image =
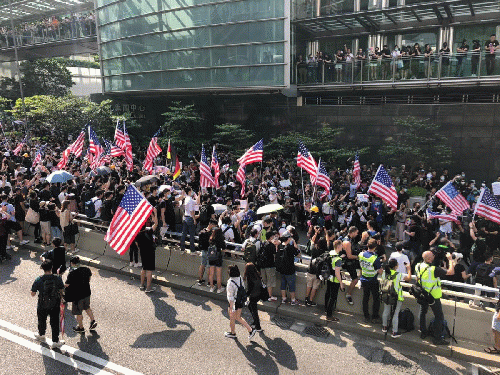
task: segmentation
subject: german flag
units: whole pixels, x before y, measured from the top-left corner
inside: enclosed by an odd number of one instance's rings
[[[167,155],[167,159],[172,159],[171,151],[172,151],[171,149],[170,138],[168,142]]]
[[[181,173],[181,169],[180,165],[177,154],[175,157],[175,169],[173,175],[173,180],[174,180],[178,177],[179,177]]]

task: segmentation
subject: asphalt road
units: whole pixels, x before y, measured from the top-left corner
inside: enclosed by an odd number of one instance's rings
[[[96,333],[74,334],[70,328],[75,325],[75,320],[67,310],[66,315],[67,334],[65,338],[69,353],[56,352],[36,343],[25,330],[36,332],[36,300],[29,293],[33,281],[41,272],[37,255],[26,250],[16,252],[12,261],[0,265],[0,374],[16,375],[43,374],[77,374],[91,372],[96,373],[129,374],[135,371],[146,374],[284,374],[292,373],[309,374],[470,374],[469,364],[424,353],[348,333],[342,332],[340,322],[339,329],[319,328],[308,323],[262,314],[264,332],[250,342],[243,327],[237,326],[238,340],[228,339],[222,335],[228,328],[226,304],[186,292],[163,287],[149,295],[139,291],[138,281],[106,271],[92,269],[92,305],[98,324]],[[76,348],[91,355],[79,353],[71,354]],[[84,323],[87,328],[90,321],[85,317]]]

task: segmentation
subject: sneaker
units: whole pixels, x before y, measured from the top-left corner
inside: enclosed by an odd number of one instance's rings
[[[220,294],[224,292],[225,291],[225,287],[220,287],[222,288],[217,289],[217,294]]]
[[[199,280],[197,283],[198,286],[202,286],[205,282],[205,280]]]
[[[346,294],[346,298],[347,302],[351,305],[354,305],[354,303],[351,295]]]
[[[212,293],[216,291],[216,287],[215,286],[211,286],[213,287],[210,287],[210,292],[212,292]]]
[[[394,338],[400,337],[402,334],[399,332],[392,332],[392,333],[391,337]]]
[[[254,327],[256,326],[252,324],[251,326],[252,328],[253,329],[257,332],[263,332],[263,330],[260,326],[259,328]]]
[[[142,263],[135,263],[134,267],[137,268],[138,268],[142,267]]]
[[[21,242],[20,240],[20,245],[24,245],[30,242],[29,240],[22,240]]]
[[[249,334],[248,338],[249,338],[250,341],[255,335],[256,333],[257,332],[255,328],[253,328]]]
[[[81,249],[75,248],[73,252],[73,254],[75,254],[81,251],[79,250]]]
[[[295,299],[290,301],[292,302],[289,304],[294,305],[300,305],[299,301]]]
[[[129,264],[130,267],[133,267],[134,265],[133,261],[132,263],[131,261]]]
[[[156,289],[156,287],[151,287],[150,289],[146,289],[145,292],[146,293],[150,293],[155,291]]]
[[[34,243],[38,244],[42,243],[42,240],[39,238],[38,238],[34,240]]]
[[[339,318],[331,316],[327,316],[326,319],[329,321],[338,322],[339,320]]]
[[[85,331],[86,330],[82,327],[73,327],[73,331],[77,333],[84,333]]]
[[[142,291],[143,291],[147,288],[143,285],[140,285],[139,289]]]
[[[234,333],[229,332],[225,332],[224,335],[225,337],[230,338],[237,338],[237,335]]]
[[[286,298],[282,298],[282,303],[285,304],[287,303],[287,299]]]
[[[383,326],[382,329],[382,331],[383,333],[387,333],[388,331],[388,327],[387,326]]]
[[[52,349],[61,348],[65,343],[65,341],[61,340],[57,342],[53,342],[53,344],[51,346]]]
[[[35,334],[35,339],[40,342],[45,342],[46,340],[46,339],[45,335],[41,335]]]
[[[442,338],[438,340],[433,340],[433,344],[436,345],[449,345],[450,343],[450,342]]]
[[[270,302],[277,301],[277,297],[273,296],[272,296],[268,298],[269,303]]]
[[[89,327],[89,330],[95,330],[95,329],[97,326],[97,322],[94,320],[92,320]]]
[[[309,301],[308,307],[309,306],[313,307],[318,306],[316,305],[318,304],[313,301]]]

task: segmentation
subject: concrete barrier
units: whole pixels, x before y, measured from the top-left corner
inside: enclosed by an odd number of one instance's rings
[[[454,320],[455,302],[450,300],[442,299],[443,311],[451,331],[455,319],[455,338],[475,342],[485,345],[491,345],[491,322],[493,310],[489,308],[482,310],[470,308],[467,303],[456,302],[456,316]],[[156,251],[156,267],[160,270],[167,270],[182,275],[193,277],[197,276],[201,258],[197,253],[192,254],[169,247],[158,247]],[[127,255],[120,256],[108,246],[104,251],[104,234],[81,228],[78,248],[100,255],[128,261]],[[362,291],[356,288],[353,294],[354,306],[347,304],[344,293],[339,291],[336,309],[340,311],[347,311],[357,313],[362,320]],[[296,285],[296,295],[299,300],[305,300],[306,284],[306,272],[297,272]],[[415,327],[419,329],[419,306],[411,295],[404,293],[405,300],[402,308],[408,307],[415,314]],[[244,262],[239,259],[224,257],[222,275],[224,284],[228,281],[228,265],[237,264],[243,274],[244,268]],[[322,285],[318,291],[315,300],[319,305],[323,305],[326,286]],[[280,296],[280,276],[277,272],[277,287],[272,291],[275,296]],[[429,310],[427,325],[434,314]],[[305,266],[296,267],[303,271]],[[381,305],[380,315],[384,309]],[[370,302],[370,314],[371,310],[372,302]]]

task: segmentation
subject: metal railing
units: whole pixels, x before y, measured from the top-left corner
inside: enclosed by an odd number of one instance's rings
[[[387,58],[379,58],[373,59],[369,56],[365,59],[352,58],[350,62],[342,61],[322,61],[296,62],[295,73],[294,81],[300,85],[342,85],[376,83],[416,82],[473,79],[485,79],[496,76],[500,76],[500,62],[496,62],[498,55],[482,52],[459,55],[439,55],[411,57],[407,56],[402,56]]]

